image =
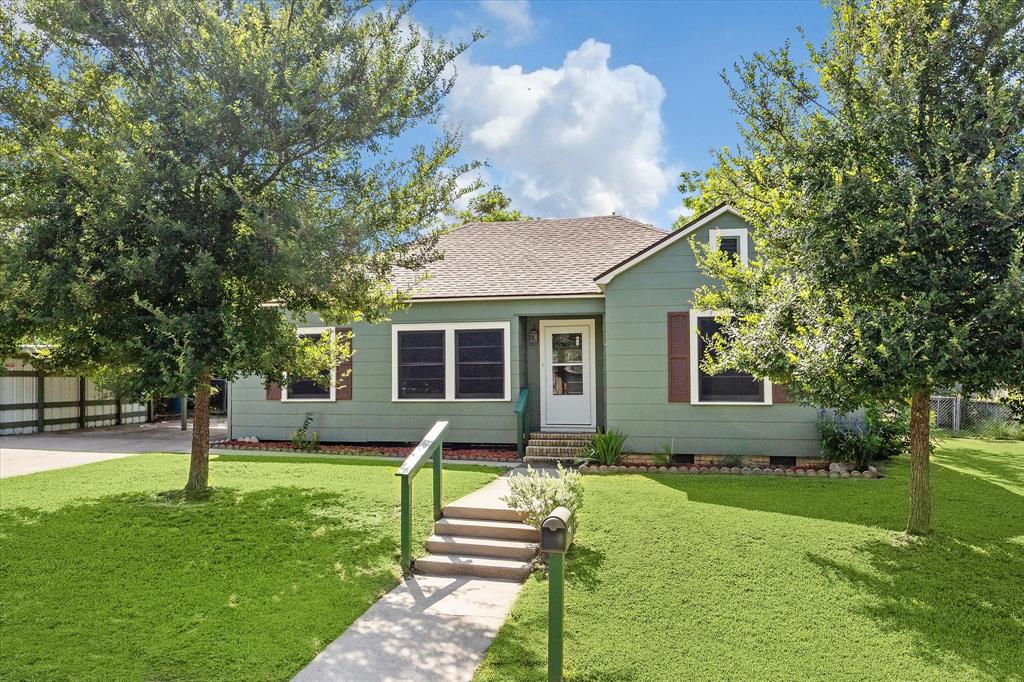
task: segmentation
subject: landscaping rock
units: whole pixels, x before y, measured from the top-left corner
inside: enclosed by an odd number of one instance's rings
[[[788,476],[795,476],[797,472],[795,470],[791,468],[787,468],[784,473]]]
[[[603,473],[608,472],[609,468],[607,465],[600,465],[599,467],[599,471]]]
[[[828,470],[824,469],[821,469],[817,471],[817,476],[820,477],[827,477],[829,474]]]
[[[752,474],[755,475],[760,475],[763,473],[761,469],[756,467],[752,469]]]
[[[714,466],[709,468],[709,473],[716,474],[720,472],[720,468]]]
[[[752,469],[748,467],[743,467],[740,472],[744,475],[751,475],[752,473]]]
[[[678,473],[679,469],[678,467],[672,466],[673,467],[669,467],[668,470],[671,473]]]
[[[667,466],[659,466],[657,471],[661,473],[665,473],[669,470]]]
[[[691,474],[695,474],[699,473],[699,469],[695,466],[692,466],[687,469],[687,472]]]
[[[869,471],[862,472],[861,477],[864,478],[868,478],[872,479],[877,478],[877,470],[873,471],[869,468]]]
[[[856,470],[852,470],[854,471],[850,472],[850,476],[853,478],[860,478],[862,473]]]
[[[773,475],[779,476],[784,475],[785,471],[781,468],[777,468],[773,471]]]
[[[849,471],[852,467],[846,464],[837,462],[833,462],[829,464],[828,470],[831,472],[836,472],[841,473],[845,471]]]
[[[702,474],[706,474],[710,471],[709,470],[707,467],[700,467],[699,469],[699,473]]]
[[[829,478],[840,478],[840,472],[836,471],[831,471],[827,474]]]
[[[879,473],[879,470],[875,467],[873,465],[869,465],[868,467],[868,471],[876,475],[880,474]]]
[[[740,474],[741,472],[741,468],[736,466],[735,466],[730,469],[730,473],[733,474]]]
[[[844,471],[840,473],[840,477],[843,478],[850,478],[851,474],[847,471]]]

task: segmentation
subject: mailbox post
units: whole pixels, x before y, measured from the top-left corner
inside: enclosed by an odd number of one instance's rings
[[[549,573],[548,580],[549,588],[548,623],[548,682],[562,682],[563,676],[564,567],[564,557],[572,541],[574,530],[574,517],[571,511],[563,506],[555,509],[543,522],[541,528],[541,551],[547,553]]]

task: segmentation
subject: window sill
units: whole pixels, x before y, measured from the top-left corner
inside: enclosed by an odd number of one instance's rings
[[[691,401],[690,404],[694,406],[770,406],[773,404],[767,401],[755,402],[727,401]]]
[[[391,402],[396,403],[473,403],[488,402],[492,403],[511,402],[511,398],[475,399],[449,399],[445,398],[431,399],[426,399],[392,398]]]
[[[306,399],[282,398],[280,402],[297,403],[311,403],[309,402],[324,403],[335,402],[335,398],[312,398]]]

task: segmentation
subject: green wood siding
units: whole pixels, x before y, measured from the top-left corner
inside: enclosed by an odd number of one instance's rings
[[[305,413],[315,414],[311,427],[326,442],[417,442],[435,421],[446,418],[452,423],[446,439],[450,442],[511,444],[516,440],[513,406],[522,384],[521,345],[529,341],[522,336],[522,319],[587,317],[599,319],[603,311],[603,299],[592,298],[473,302],[419,303],[394,314],[393,323],[510,322],[511,401],[490,402],[463,401],[418,403],[392,401],[391,324],[353,324],[353,400],[323,403],[266,401],[263,384],[251,377],[233,383],[231,389],[231,421],[233,437],[253,436],[266,440],[288,440],[292,432],[301,426]],[[539,367],[526,368],[531,383],[539,378]],[[602,374],[603,355],[599,350],[596,358],[598,376]],[[536,343],[525,355],[536,358]],[[531,400],[537,389],[531,384]],[[309,320],[311,326],[320,324],[318,320]],[[603,381],[598,379],[598,391],[603,387]],[[539,409],[533,422],[539,424]],[[601,338],[598,332],[598,350]]]
[[[669,443],[678,454],[713,454],[813,456],[819,452],[815,409],[789,404],[766,406],[696,405],[668,402],[667,349],[667,312],[689,310],[694,289],[709,282],[699,271],[687,237],[618,275],[607,287],[605,303],[606,425],[628,434],[627,449],[636,452],[654,452]],[[710,229],[747,228],[747,224],[728,212],[690,235],[698,242],[708,243]]]

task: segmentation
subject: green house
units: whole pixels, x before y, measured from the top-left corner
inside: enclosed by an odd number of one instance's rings
[[[229,418],[232,436],[286,441],[308,413],[323,442],[358,443],[415,443],[436,420],[450,420],[449,443],[514,445],[521,433],[515,407],[523,405],[525,428],[539,439],[617,428],[628,436],[626,451],[649,454],[671,448],[680,462],[695,457],[731,455],[782,458],[815,458],[819,452],[814,409],[790,403],[784,388],[737,372],[708,376],[698,367],[703,345],[699,332],[711,332],[715,324],[712,313],[691,308],[693,290],[707,281],[697,267],[689,240],[708,243],[746,262],[753,248],[746,221],[727,204],[696,218],[672,234],[620,216],[466,224],[440,239],[443,259],[430,266],[426,281],[418,273],[401,273],[394,284],[415,291],[411,307],[395,313],[390,323],[331,329],[312,321],[299,327],[300,334],[350,333],[353,352],[349,366],[340,367],[330,389],[306,380],[268,389],[255,377],[231,385]]]

